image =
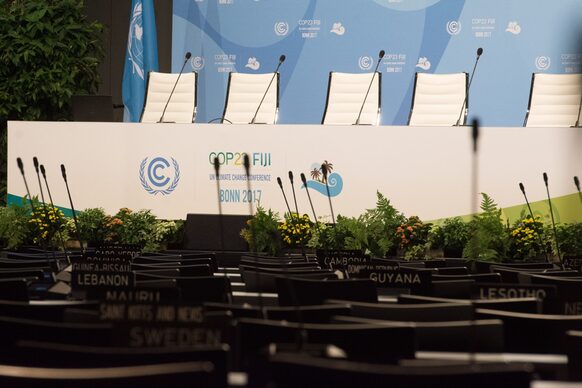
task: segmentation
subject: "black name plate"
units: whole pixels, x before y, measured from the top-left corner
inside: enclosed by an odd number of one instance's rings
[[[349,265],[362,265],[370,263],[370,257],[363,254],[363,251],[353,250],[317,250],[317,259],[321,268],[341,269],[345,269]]]
[[[87,298],[94,300],[124,303],[165,303],[174,302],[178,301],[180,297],[178,287],[169,288],[130,288],[119,287],[117,288],[99,288],[86,290]]]
[[[121,287],[119,288],[135,287],[135,273],[131,272],[110,272],[102,271],[104,272],[73,271],[71,275],[71,286],[73,290],[79,289],[98,288],[114,288]]]
[[[550,285],[537,285],[514,284],[492,283],[477,283],[472,286],[472,295],[478,299],[502,299],[525,298],[529,298],[534,297],[542,300],[555,298],[557,293],[556,286]]]
[[[377,265],[361,266],[358,271],[350,274],[350,277],[355,278],[363,278],[373,280],[378,288],[401,288],[418,290],[419,289],[429,289],[431,282],[432,272],[429,270],[411,270],[403,268],[397,269],[389,266]]]

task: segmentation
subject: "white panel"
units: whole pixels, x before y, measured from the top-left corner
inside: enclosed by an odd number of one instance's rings
[[[281,214],[286,210],[276,178],[285,177],[291,169],[297,178],[302,171],[309,178],[313,166],[326,160],[333,164],[333,173],[342,177],[342,191],[332,199],[336,215],[355,216],[376,205],[376,189],[386,195],[394,206],[407,215],[416,215],[427,220],[471,213],[471,127],[457,127],[276,125],[95,123],[55,122],[10,122],[8,129],[8,193],[23,197],[26,191],[15,160],[22,156],[27,175],[33,175],[32,157],[37,156],[46,169],[56,205],[68,207],[67,193],[60,177],[60,163],[66,164],[75,207],[81,209],[99,206],[114,214],[122,207],[151,210],[160,218],[185,218],[187,213],[218,213],[216,185],[212,161],[217,154],[223,163],[221,167],[224,212],[228,214],[248,214],[248,202],[244,202],[247,185],[241,158],[242,153],[250,154],[253,199]],[[546,195],[541,173],[548,172],[551,183],[551,195],[555,197],[575,193],[572,176],[579,175],[582,164],[582,131],[577,128],[523,128],[491,127],[482,129],[479,141],[479,174],[478,191],[490,194],[501,207],[523,204],[523,198],[517,186],[518,182],[525,183],[530,201],[544,200]],[[152,194],[144,189],[141,176],[148,182],[148,165],[156,157],[164,157],[170,164],[151,171],[153,175],[175,179],[172,157],[179,165],[180,178],[174,190],[166,195]],[[325,190],[309,189],[317,214],[324,217],[330,214]],[[300,212],[309,212],[310,207],[304,190],[296,177],[295,187]],[[31,185],[32,195],[38,195],[38,188]],[[290,189],[285,178],[285,190]]]

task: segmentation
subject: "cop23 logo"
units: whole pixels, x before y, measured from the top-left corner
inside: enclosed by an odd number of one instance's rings
[[[149,194],[155,195],[160,194],[165,196],[171,194],[176,188],[180,179],[180,170],[178,162],[174,158],[170,158],[174,170],[173,179],[172,179],[166,175],[170,167],[170,163],[166,158],[160,157],[155,157],[148,162],[148,158],[147,157],[140,162],[139,174],[141,185]]]

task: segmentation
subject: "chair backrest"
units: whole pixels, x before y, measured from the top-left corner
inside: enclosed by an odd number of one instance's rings
[[[344,301],[351,306],[352,311],[351,315],[355,317],[396,321],[403,321],[430,322],[441,321],[464,320],[470,320],[473,315],[473,307],[469,304],[453,303],[437,303],[415,304],[388,304],[374,303],[350,302]]]
[[[413,126],[451,126],[455,125],[461,113],[461,109],[463,102],[467,95],[468,77],[468,73],[439,74],[416,73],[412,102],[408,125]],[[467,97],[467,99],[461,119],[460,124],[465,124],[467,115],[469,102]]]
[[[533,73],[532,77],[528,107],[524,123],[525,127],[569,127],[574,125],[577,120],[581,98],[582,90],[582,74],[555,74]]]
[[[150,72],[148,77],[146,97],[144,104],[144,108],[141,119],[142,123],[155,123],[159,121],[162,116],[166,104],[168,104],[163,119],[164,122],[186,123],[193,123],[196,111],[197,77],[197,72],[182,73],[169,102],[168,99],[180,74],[174,73],[168,73]]]
[[[278,109],[279,105],[279,73],[277,73],[275,79],[269,87],[273,73],[258,74],[240,73],[230,72],[229,77],[223,118],[225,122],[235,124],[249,124],[252,120],[266,91],[268,90],[255,120],[255,123],[270,124],[275,124],[277,120]]]
[[[566,341],[568,360],[568,374],[571,381],[582,381],[582,331],[568,331],[566,334]]]
[[[381,73],[350,73],[330,72],[329,77],[326,104],[322,124],[328,125],[351,125],[356,123],[360,110],[362,111],[358,124],[375,125],[379,124],[381,104]],[[369,87],[369,94],[366,96]]]
[[[280,277],[276,279],[276,286],[280,305],[285,306],[297,304],[302,305],[314,305],[323,304],[325,300],[332,299],[336,299],[376,303],[377,301],[377,290],[374,281],[367,279],[327,280],[317,280]]]

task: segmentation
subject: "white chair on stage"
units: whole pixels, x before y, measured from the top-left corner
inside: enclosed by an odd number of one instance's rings
[[[277,121],[279,102],[279,73],[276,73],[275,78],[271,84],[274,73],[256,74],[230,72],[229,77],[224,112],[221,120],[226,123],[237,124],[250,124],[257,113],[254,123],[261,124],[275,124]],[[260,104],[260,109],[258,113],[256,112]],[[264,99],[261,103],[264,95]]]
[[[380,118],[381,96],[381,73],[350,73],[330,72],[329,76],[327,96],[325,109],[321,124],[328,125],[350,125],[355,124],[378,125]],[[359,120],[358,119],[361,109],[361,114]],[[366,96],[369,87],[369,94]]]
[[[459,125],[464,125],[466,121],[468,109],[468,98],[464,108],[462,108],[463,102],[467,96],[468,74],[464,73],[442,74],[416,73],[411,108],[408,125],[413,126],[454,126],[462,115]]]
[[[534,73],[533,72],[528,107],[524,123],[524,127],[568,127],[576,125],[579,114],[580,105],[582,101],[582,74],[578,73],[574,74],[556,74]]]
[[[141,119],[141,123],[154,123],[159,122],[163,113],[163,122],[186,123],[190,123],[194,122],[196,111],[197,97],[197,72],[182,73],[177,85],[178,73],[171,73],[149,72],[148,77],[146,96],[144,104],[144,108]],[[168,100],[175,84],[176,86],[173,93],[169,102]],[[164,109],[167,103],[167,107],[164,114]]]

